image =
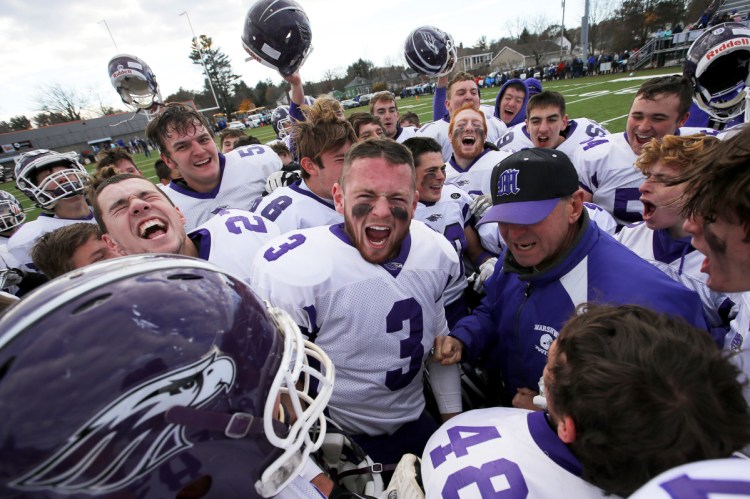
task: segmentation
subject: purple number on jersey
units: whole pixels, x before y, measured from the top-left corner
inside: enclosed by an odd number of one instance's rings
[[[445,227],[444,233],[444,237],[453,244],[459,257],[460,269],[461,276],[464,272],[464,268],[463,257],[467,244],[464,228],[458,223],[454,223]]]
[[[238,149],[238,154],[242,157],[247,157],[252,156],[256,154],[261,154],[265,153],[265,149],[263,147],[256,145],[252,145],[244,147]]]
[[[403,388],[410,384],[421,370],[424,354],[424,348],[422,344],[423,332],[423,318],[421,306],[413,297],[395,302],[391,310],[386,317],[386,333],[395,333],[401,331],[404,327],[404,322],[408,323],[409,336],[400,341],[400,359],[410,359],[408,371],[404,372],[401,368],[388,371],[386,375],[385,385],[393,391]]]
[[[601,128],[592,123],[587,126],[587,127],[585,131],[586,134],[591,137],[602,137],[606,135],[606,132]]]
[[[584,142],[583,150],[586,151],[601,144],[607,143],[610,142],[606,139],[595,139],[593,138],[589,140]]]
[[[242,234],[242,226],[249,231],[256,232],[266,233],[267,229],[263,219],[257,216],[253,216],[253,221],[244,216],[231,216],[225,223],[226,226],[230,233],[237,234]]]
[[[660,485],[673,499],[709,499],[710,494],[745,495],[750,495],[750,481],[721,479],[723,480],[695,479],[686,475],[682,475],[668,481]]]
[[[497,428],[493,426],[476,427],[462,426],[455,426],[447,430],[450,444],[433,449],[430,453],[432,464],[435,469],[444,463],[449,455],[454,453],[458,458],[468,454],[468,448],[501,437]],[[463,437],[462,434],[472,434],[467,437]]]
[[[642,213],[638,212],[628,211],[628,203],[631,201],[638,201],[640,198],[640,193],[638,188],[619,188],[615,190],[615,195],[613,209],[613,214],[617,219],[631,223],[637,222],[642,220]]]
[[[468,486],[475,484],[482,498],[499,499],[523,499],[528,496],[529,490],[519,466],[515,463],[506,459],[500,459],[483,464],[480,468],[472,466],[467,467],[453,473],[447,477],[446,482],[442,490],[442,498],[447,499],[460,499],[459,491]],[[492,478],[505,476],[507,483],[507,489],[496,491]]]
[[[496,146],[500,149],[506,145],[513,141],[514,136],[514,132],[512,131],[507,131],[505,134],[496,141]]]
[[[292,198],[288,196],[282,195],[272,201],[261,211],[261,215],[266,218],[274,222],[282,212],[288,207],[292,204]]]
[[[288,239],[288,241],[283,243],[277,248],[271,247],[264,252],[264,258],[270,262],[275,261],[289,251],[303,244],[306,239],[304,235],[300,234],[292,234]]]

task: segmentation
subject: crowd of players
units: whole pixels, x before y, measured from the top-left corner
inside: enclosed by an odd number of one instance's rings
[[[30,497],[128,493],[149,497],[271,497],[601,497],[605,496],[686,497],[693,491],[750,494],[750,460],[739,452],[750,447],[748,331],[750,327],[749,195],[750,129],[685,128],[697,86],[689,77],[662,76],[642,83],[629,110],[626,132],[612,134],[591,119],[567,117],[564,97],[533,80],[508,80],[492,106],[482,106],[474,76],[452,70],[450,58],[423,73],[437,75],[433,122],[408,127],[393,95],[383,91],[372,98],[369,112],[349,116],[333,98],[306,99],[299,70],[305,51],[285,62],[254,48],[268,15],[261,0],[248,14],[243,41],[249,54],[276,68],[291,85],[289,108],[273,112],[278,141],[244,144],[229,131],[217,140],[203,115],[180,104],[159,105],[145,132],[161,153],[160,184],[144,178],[127,152],[113,151],[102,158],[92,179],[74,157],[44,149],[22,154],[16,165],[17,188],[45,211],[36,221],[26,223],[19,202],[8,193],[0,193],[5,316],[0,320],[0,405],[7,417],[0,429],[0,490],[3,495]],[[285,14],[297,28],[307,20],[297,4],[288,0]],[[47,404],[42,412],[29,402],[30,396]],[[705,109],[726,104],[726,94]]]

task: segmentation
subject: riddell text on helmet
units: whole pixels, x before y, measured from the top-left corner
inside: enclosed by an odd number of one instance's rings
[[[727,42],[723,43],[717,48],[711,50],[705,55],[706,60],[710,60],[714,57],[720,54],[724,51],[730,48],[740,46],[746,45],[750,45],[750,38],[745,37]]]

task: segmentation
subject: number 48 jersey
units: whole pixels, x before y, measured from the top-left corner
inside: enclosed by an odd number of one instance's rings
[[[466,412],[451,419],[432,435],[425,448],[422,458],[421,472],[427,498],[479,498],[502,497],[510,499],[535,498],[572,498],[581,499],[606,497],[602,490],[581,479],[581,464],[548,424],[545,413],[509,408],[490,408]]]

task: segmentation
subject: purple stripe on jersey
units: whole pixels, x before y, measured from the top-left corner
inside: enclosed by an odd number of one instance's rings
[[[674,239],[666,228],[654,231],[652,243],[653,247],[654,256],[658,261],[669,264],[695,250],[691,243],[691,236]]]
[[[530,140],[531,140],[530,134],[528,132],[527,126],[524,124],[521,129],[523,134]]]
[[[221,187],[222,183],[225,164],[226,160],[222,153],[218,153],[220,166],[219,181],[216,186],[212,191],[204,193],[199,193],[188,187],[184,187],[173,180],[170,183],[168,187],[184,195],[198,199],[212,199],[216,197]]]
[[[211,234],[206,228],[193,231],[188,235],[189,239],[193,242],[198,249],[198,257],[203,260],[207,261],[209,260],[211,243]]]
[[[574,135],[573,134],[577,128],[578,124],[575,120],[571,119],[568,123],[568,126],[566,130],[564,130],[564,135],[566,139],[572,135]]]
[[[541,411],[536,411],[528,414],[527,421],[530,434],[537,446],[557,464],[575,476],[582,477],[582,465],[566,445],[559,438],[549,425],[546,414]]]
[[[301,188],[301,184],[302,180],[301,179],[289,185],[289,188],[300,194],[308,197],[331,209],[336,210],[332,202],[332,201],[325,200],[316,195],[312,191]]]
[[[397,125],[396,129],[396,133],[393,139],[393,140],[397,140],[398,138],[401,134],[403,130],[403,129],[401,126]]]
[[[472,167],[475,164],[486,154],[494,149],[486,148],[480,155],[475,158],[472,162],[466,169],[462,169],[460,166],[455,163],[454,156],[452,155],[448,163],[453,169],[461,173],[468,172]]]
[[[410,251],[411,241],[411,235],[409,231],[403,241],[399,253],[392,259],[388,260],[380,265],[394,277],[397,277],[402,269]],[[343,242],[353,247],[354,247],[349,237],[344,230],[345,223],[330,225],[330,231]]]
[[[586,185],[579,181],[579,187],[580,187],[586,191],[591,194],[593,194],[592,190]]]

